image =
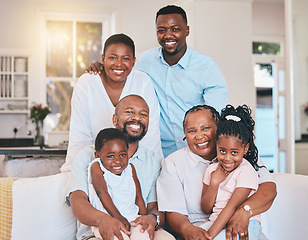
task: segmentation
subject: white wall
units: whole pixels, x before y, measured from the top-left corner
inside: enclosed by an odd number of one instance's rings
[[[296,85],[295,94],[296,99],[295,103],[297,108],[299,111],[297,116],[300,120],[300,128],[299,130],[301,134],[308,134],[308,116],[303,113],[303,105],[308,103],[308,40],[308,29],[307,25],[308,21],[308,1],[304,0],[292,0],[293,19],[294,45],[294,58],[295,56],[294,65],[294,80]]]
[[[214,59],[221,69],[227,80],[229,96],[229,103],[236,105],[248,104],[253,110],[255,107],[255,94],[253,82],[252,56],[251,53],[251,40],[252,12],[251,5],[252,1],[248,0],[231,0],[205,1],[199,0],[195,2],[194,10],[195,30],[195,47]]]
[[[43,43],[41,29],[41,12],[73,12],[81,13],[85,12],[100,13],[113,13],[116,21],[115,32],[123,32],[129,35],[134,39],[138,56],[143,50],[157,46],[154,21],[156,12],[162,6],[174,3],[183,6],[187,11],[189,24],[191,28],[191,34],[188,39],[188,45],[212,57],[219,65],[227,80],[229,89],[229,102],[236,105],[245,103],[251,106],[255,105],[255,100],[253,88],[253,79],[251,63],[251,45],[250,41],[251,31],[251,0],[223,0],[209,1],[205,0],[185,1],[174,1],[158,0],[154,1],[132,0],[128,1],[122,0],[95,0],[91,1],[79,0],[56,1],[38,0],[14,0],[10,1],[0,0],[0,30],[1,34],[0,43],[0,49],[11,49],[25,52],[30,54],[30,65],[28,69],[32,72],[29,83],[29,94],[30,102],[45,102],[45,87],[43,65],[44,54],[41,47]],[[25,120],[19,117],[6,115],[4,123],[1,119],[0,132],[0,137],[11,137],[16,121],[22,123],[20,133],[26,134]]]
[[[124,0],[95,0],[91,1],[81,0],[54,1],[42,0],[14,0],[8,1],[4,0],[0,0],[0,30],[1,34],[0,41],[0,52],[11,53],[9,52],[29,54],[29,70],[31,74],[29,76],[29,102],[45,103],[46,97],[44,77],[44,45],[42,27],[42,12],[57,12],[102,14],[100,13],[114,14],[116,24],[114,31],[126,33],[134,39],[136,46],[137,57],[142,50],[157,46],[154,24],[156,11],[161,7],[165,5],[177,1],[172,1],[158,0],[154,1],[132,0],[128,1]],[[14,127],[19,127],[17,137],[27,137],[27,129],[33,129],[31,122],[23,115],[0,114],[0,138],[13,137],[13,131]]]

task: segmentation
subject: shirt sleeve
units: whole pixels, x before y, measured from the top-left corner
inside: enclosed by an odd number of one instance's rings
[[[72,97],[71,102],[71,115],[69,135],[69,143],[65,165],[70,165],[73,160],[74,156],[77,152],[77,151],[83,147],[93,144],[94,138],[92,134],[90,123],[89,115],[88,100],[88,95],[87,90],[83,83],[91,76],[88,74],[83,74],[79,79],[76,84],[74,88]]]
[[[154,154],[154,158],[151,160],[155,163],[153,169],[154,175],[152,183],[151,189],[148,196],[146,200],[146,203],[155,202],[157,202],[157,198],[156,187],[157,180],[161,170],[160,162],[161,158],[162,157],[158,154]]]
[[[162,169],[157,181],[157,189],[158,205],[159,211],[176,212],[180,213],[184,215],[188,215],[188,209],[187,211],[185,196],[182,182],[177,172],[177,168],[170,156],[162,161]]]
[[[216,168],[217,164],[213,163],[214,164],[210,164],[206,170],[204,174],[203,181],[204,184],[209,185],[210,183],[211,178],[211,174]]]
[[[144,96],[143,96],[148,105],[150,110],[149,117],[149,125],[148,130],[145,136],[141,141],[140,143],[141,145],[155,153],[157,153],[163,158],[160,135],[159,121],[160,115],[160,107],[155,92],[151,78],[146,74],[142,73],[143,78],[144,76],[143,82],[145,83],[144,88]]]
[[[211,60],[205,72],[204,73],[204,77],[203,81],[205,86],[203,92],[203,96],[205,104],[212,106],[219,112],[227,105],[228,101],[228,91],[226,81],[221,71],[217,65],[213,60]]]
[[[263,162],[259,156],[258,157],[258,161],[257,163],[260,167],[258,171],[257,172],[259,176],[259,184],[261,184],[267,182],[275,182],[272,176],[266,167],[262,167],[260,166],[265,166]]]
[[[74,191],[80,190],[84,192],[88,195],[88,169],[89,163],[90,163],[95,159],[94,156],[94,151],[92,146],[88,146],[83,148],[77,152],[72,163],[71,176],[70,193]]]
[[[240,187],[254,189],[252,190],[257,190],[258,186],[258,177],[257,173],[253,167],[251,166],[249,162],[245,163],[247,164],[242,165],[237,177],[236,186],[235,186],[236,188]]]

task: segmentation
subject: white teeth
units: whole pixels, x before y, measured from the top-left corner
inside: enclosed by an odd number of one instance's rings
[[[235,164],[233,163],[225,163],[223,164],[227,167],[231,167]]]
[[[208,142],[203,142],[205,143],[198,144],[196,144],[200,147],[204,146],[208,144]]]
[[[119,74],[124,72],[124,70],[112,70],[115,72]]]
[[[128,127],[130,127],[134,129],[139,130],[140,128],[140,126],[138,125],[131,125]]]
[[[113,167],[113,169],[117,170],[121,169],[121,167]]]
[[[176,43],[177,42],[174,41],[170,42],[165,42],[166,45],[170,46]]]

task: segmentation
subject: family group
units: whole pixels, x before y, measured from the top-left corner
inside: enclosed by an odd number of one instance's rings
[[[125,34],[114,34],[105,41],[102,57],[102,63],[96,62],[79,78],[74,88],[71,104],[71,116],[68,151],[66,161],[60,171],[71,171],[71,181],[68,199],[73,212],[78,221],[77,240],[100,239],[108,240],[138,239],[165,240],[177,239],[196,240],[226,239],[255,240],[262,238],[262,232],[260,214],[268,210],[274,201],[276,194],[276,185],[267,169],[259,157],[257,148],[254,143],[254,121],[251,115],[251,109],[245,105],[235,107],[228,105],[227,88],[225,78],[216,64],[212,59],[197,51],[188,47],[186,39],[190,32],[185,11],[180,6],[168,5],[158,10],[155,21],[157,37],[160,47],[145,51],[136,62],[134,41]]]

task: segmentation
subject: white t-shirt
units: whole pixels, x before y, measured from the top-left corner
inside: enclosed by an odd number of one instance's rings
[[[61,171],[70,171],[72,160],[77,151],[86,146],[94,144],[96,136],[101,129],[113,127],[112,120],[112,116],[115,112],[115,108],[110,100],[99,75],[89,74],[83,74],[79,79],[75,85],[71,101],[71,118],[69,136],[69,143],[66,160],[66,163],[62,166]],[[158,102],[151,79],[144,73],[136,70],[132,70],[127,79],[121,94],[120,99],[128,95],[133,94],[141,96],[147,103],[150,109],[148,130],[146,135],[139,143],[153,152],[157,152],[162,156],[161,144],[160,140],[159,119],[160,112]]]

